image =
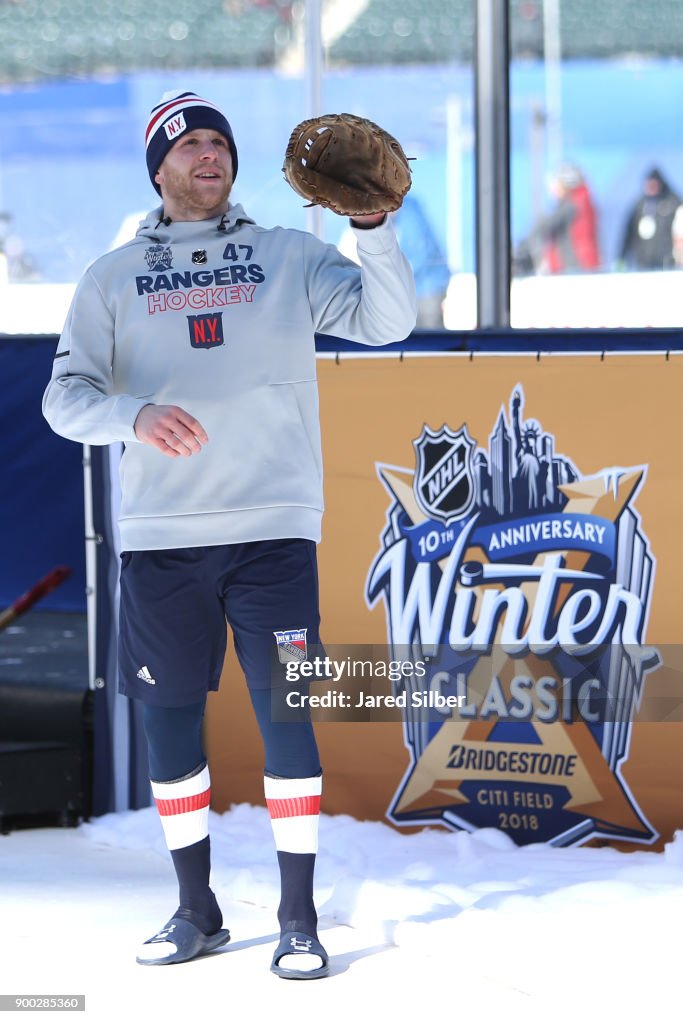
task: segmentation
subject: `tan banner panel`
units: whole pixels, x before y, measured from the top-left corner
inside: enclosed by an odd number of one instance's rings
[[[319,374],[326,473],[324,537],[319,549],[323,643],[336,648],[383,645],[386,657],[407,649],[426,670],[387,684],[398,701],[392,715],[365,722],[336,711],[329,680],[312,683],[311,691],[324,696],[316,727],[325,773],[323,810],[391,822],[402,829],[434,824],[455,828],[500,827],[518,843],[547,842],[562,845],[595,841],[660,845],[683,821],[675,780],[683,773],[683,658],[679,652],[679,585],[683,563],[677,532],[683,509],[683,487],[677,451],[683,360],[676,355],[453,356],[320,359]],[[242,801],[261,803],[262,749],[233,654],[228,656],[220,693],[209,700],[208,738],[217,809]],[[415,704],[415,693],[429,693],[429,714]]]

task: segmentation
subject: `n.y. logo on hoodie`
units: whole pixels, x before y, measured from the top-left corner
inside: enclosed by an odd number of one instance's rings
[[[222,312],[213,312],[205,315],[191,315],[187,317],[189,326],[190,342],[192,347],[202,349],[224,345],[224,337],[222,319]]]

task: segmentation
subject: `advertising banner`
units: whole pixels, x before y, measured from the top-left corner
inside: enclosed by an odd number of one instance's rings
[[[656,845],[683,823],[677,780],[683,767],[683,663],[678,652],[678,585],[683,567],[677,533],[683,507],[683,488],[676,442],[682,359],[661,355],[360,357],[318,360],[327,487],[324,539],[320,548],[322,636],[328,661],[310,684],[326,776],[327,810],[388,821],[399,828],[438,825],[456,829],[499,828],[518,843],[574,844],[591,840]]]

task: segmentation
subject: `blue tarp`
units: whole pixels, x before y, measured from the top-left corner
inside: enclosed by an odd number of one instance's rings
[[[0,374],[4,385],[0,405],[0,434],[3,444],[2,499],[0,503],[0,608],[6,608],[57,565],[68,565],[73,573],[59,588],[40,601],[40,608],[79,611],[86,607],[82,446],[56,436],[43,418],[41,408],[42,395],[50,376],[57,339],[53,337],[0,339]]]

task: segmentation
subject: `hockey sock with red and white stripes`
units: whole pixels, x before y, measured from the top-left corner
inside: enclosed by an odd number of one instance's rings
[[[166,782],[151,781],[152,790],[160,816],[167,845],[171,854],[179,885],[179,906],[174,916],[187,919],[208,936],[222,927],[222,915],[214,894],[209,886],[210,866],[210,840],[208,828],[208,817],[211,791],[208,765],[204,762],[192,772],[182,778]]]
[[[315,861],[318,848],[318,828],[323,774],[303,779],[288,779],[265,774],[264,789],[276,847],[281,879],[281,900],[277,915],[281,931],[299,931],[317,939],[317,915],[314,903],[313,884]]]

